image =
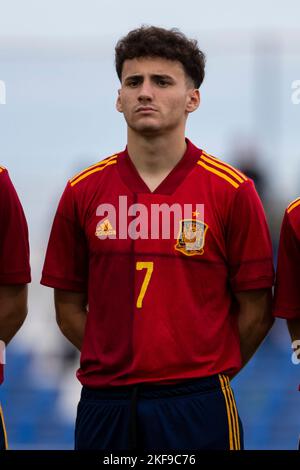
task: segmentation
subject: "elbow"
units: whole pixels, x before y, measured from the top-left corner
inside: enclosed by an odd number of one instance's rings
[[[18,324],[18,329],[22,326],[26,318],[28,313],[28,309],[27,305],[22,308],[24,309],[21,309],[19,313]]]
[[[15,314],[11,317],[14,318],[13,324],[14,322],[13,335],[13,336],[17,333],[23,324],[26,318],[28,313],[28,309],[27,305],[25,305],[20,308],[16,310],[15,309]]]
[[[56,322],[60,330],[64,336],[68,336],[69,326],[69,324],[66,318],[58,308],[56,311]]]
[[[24,322],[26,318],[28,310],[26,305],[24,307],[12,310],[4,317],[2,317],[3,325],[6,325],[1,339],[2,339],[7,345],[20,329]]]
[[[57,309],[56,312],[56,322],[59,328],[63,333],[66,327],[65,324],[65,322],[62,315],[61,314]]]
[[[272,314],[270,314],[266,316],[261,324],[262,328],[265,332],[266,335],[271,329],[273,325],[275,320]]]
[[[12,309],[15,314],[11,316],[14,318],[15,328],[15,333],[20,329],[24,322],[27,316],[28,312],[28,289],[27,285],[21,286],[12,287],[13,291],[14,301],[12,305]]]

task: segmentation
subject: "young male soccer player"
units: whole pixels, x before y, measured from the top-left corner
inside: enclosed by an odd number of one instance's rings
[[[64,335],[81,350],[81,363],[78,376],[83,388],[76,421],[75,449],[238,449],[243,447],[242,430],[229,380],[253,354],[272,324],[270,303],[273,274],[271,244],[263,210],[252,182],[237,170],[199,149],[184,137],[187,116],[197,109],[200,101],[199,89],[204,77],[204,56],[195,41],[189,40],[179,31],[150,27],[142,27],[129,33],[116,45],[116,68],[121,82],[116,109],[124,115],[128,132],[126,148],[79,173],[69,181],[59,204],[52,229],[42,277],[42,284],[54,287],[57,321]]]
[[[30,280],[28,230],[23,210],[15,190],[12,184],[6,169],[0,166],[0,276],[0,340],[1,356],[0,363],[0,385],[3,381],[4,370],[4,347],[12,338],[20,328],[27,314],[27,284]],[[0,405],[0,450],[7,449],[7,441],[2,410]]]

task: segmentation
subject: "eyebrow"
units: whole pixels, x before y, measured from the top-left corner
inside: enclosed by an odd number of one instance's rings
[[[150,77],[152,79],[163,79],[170,80],[174,81],[174,78],[171,76],[167,74],[160,74],[156,73],[158,74],[151,74]],[[124,80],[124,82],[126,82],[132,79],[143,79],[143,75],[138,73],[126,77]]]

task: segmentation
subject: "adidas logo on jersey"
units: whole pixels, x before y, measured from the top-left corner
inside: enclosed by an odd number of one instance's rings
[[[98,238],[107,236],[116,235],[116,231],[111,224],[109,220],[110,219],[105,219],[104,221],[99,223],[96,228],[96,232],[95,234]]]

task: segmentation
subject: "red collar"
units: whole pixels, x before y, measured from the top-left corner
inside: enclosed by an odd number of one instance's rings
[[[187,146],[185,154],[155,190],[152,194],[162,194],[169,195],[175,192],[175,191],[183,181],[199,159],[201,155],[202,151],[195,146],[187,139],[186,140]],[[126,147],[124,151],[119,154],[118,159],[118,163],[117,165],[121,178],[128,188],[134,193],[152,193],[139,174],[129,155]]]

